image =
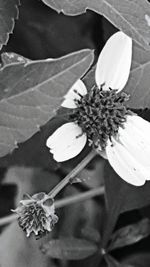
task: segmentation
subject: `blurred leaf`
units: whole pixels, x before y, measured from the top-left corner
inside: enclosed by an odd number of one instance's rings
[[[112,235],[111,242],[108,249],[111,250],[133,244],[150,235],[150,220],[146,218],[137,223],[130,225],[129,225],[118,230]]]
[[[20,0],[10,0],[12,1],[1,0],[0,3],[0,50],[4,44],[6,45],[8,41],[10,33],[14,32],[13,31],[15,22],[14,22],[18,17],[18,5],[20,4]]]
[[[150,49],[150,7],[149,3],[145,0],[126,0],[122,1],[118,0],[91,0],[93,1],[85,0],[80,1],[76,0],[69,1],[67,0],[59,1],[61,0],[42,0],[45,4],[56,10],[58,12],[62,12],[67,15],[78,15],[84,13],[88,9],[92,10],[105,17],[113,24],[119,29],[123,31],[134,39],[134,40],[147,49]]]
[[[90,241],[98,243],[98,241],[99,243],[101,239],[100,234],[98,230],[92,227],[88,226],[84,227],[86,228],[83,228],[81,232],[82,232],[82,236],[86,239]]]
[[[2,234],[0,236],[0,266],[7,267],[28,267],[26,266],[35,267],[33,266],[40,267],[45,267],[49,266],[54,267],[49,261],[50,260],[40,253],[39,248],[39,242],[42,242],[42,239],[38,242],[32,238],[28,239],[26,238],[24,233],[19,227],[17,223],[18,222],[14,222],[4,230]]]
[[[26,64],[22,63],[15,63],[7,65],[0,70],[0,124],[0,156],[3,156],[17,148],[18,143],[24,142],[41,129],[40,126],[46,123],[50,119],[55,116],[56,112],[60,105],[63,99],[63,97],[74,82],[86,72],[93,60],[93,51],[86,49],[88,50],[82,50],[54,60],[45,60],[33,61]]]
[[[73,238],[65,238],[61,239],[54,239],[43,245],[41,249],[43,253],[52,258],[70,260],[77,260],[84,259],[92,255],[97,252],[97,246],[91,242],[87,241],[83,239]]]
[[[128,255],[125,256],[127,257],[123,257],[123,259],[121,261],[122,264],[126,264],[127,266],[138,267],[149,267],[150,265],[150,259],[149,246],[147,246],[146,251],[140,251],[142,250],[134,252],[134,254],[132,253],[133,254],[128,253]]]
[[[135,209],[138,209],[150,204],[150,182],[146,182],[145,185],[141,186],[142,187],[137,187],[127,183],[116,174],[116,173],[111,167],[108,162],[106,162],[105,175],[105,182],[106,194],[108,209],[108,220],[105,226],[105,229],[103,239],[103,244],[104,248],[106,246],[109,239],[113,230],[118,217],[121,213]]]
[[[133,267],[135,266],[131,265],[120,263],[113,258],[113,257],[108,254],[106,254],[105,257],[105,259],[108,265],[108,267]]]

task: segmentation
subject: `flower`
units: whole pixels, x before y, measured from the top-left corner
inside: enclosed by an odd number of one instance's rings
[[[49,148],[55,160],[61,162],[74,157],[80,153],[87,142],[96,150],[107,158],[110,164],[120,177],[127,182],[133,185],[139,186],[144,184],[146,180],[150,180],[150,138],[150,123],[130,111],[125,103],[130,97],[121,91],[127,83],[130,71],[132,54],[132,39],[122,32],[119,31],[110,37],[99,56],[96,68],[95,75],[96,85],[88,92],[84,84],[81,80],[77,81],[65,96],[62,106],[73,110],[72,114],[68,116],[71,121],[58,128],[47,140],[46,144]]]
[[[47,233],[51,231],[54,225],[58,221],[58,217],[55,215],[54,200],[49,196],[42,192],[41,193],[35,194],[32,197],[28,195],[24,195],[24,197],[22,201],[21,199],[19,206],[12,212],[16,212],[19,215],[18,220],[19,225],[26,233],[27,237],[29,237],[32,232],[37,236],[40,237]]]

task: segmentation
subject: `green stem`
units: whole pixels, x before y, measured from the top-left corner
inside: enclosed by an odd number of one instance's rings
[[[62,180],[50,191],[48,195],[52,197],[50,198],[54,198],[70,181],[72,179],[83,169],[84,169],[84,168],[97,154],[98,153],[94,150],[92,150],[76,167]]]
[[[78,193],[78,194],[73,196],[67,197],[61,200],[57,200],[55,203],[55,207],[56,209],[61,208],[65,206],[69,205],[83,201],[84,201],[97,196],[99,195],[103,195],[104,193],[104,187],[99,187],[95,188],[83,193]],[[12,222],[18,218],[18,215],[14,214],[1,218],[0,219],[0,226],[2,226]]]

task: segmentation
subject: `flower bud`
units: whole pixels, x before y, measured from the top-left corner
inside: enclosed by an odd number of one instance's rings
[[[29,237],[32,232],[37,236],[40,237],[48,233],[48,232],[52,231],[54,224],[57,223],[58,219],[57,215],[55,215],[54,200],[48,195],[42,192],[41,193],[35,194],[32,197],[28,195],[24,195],[23,200],[21,200],[19,206],[12,212],[16,212],[19,215],[18,220],[19,225],[26,233],[27,237]]]

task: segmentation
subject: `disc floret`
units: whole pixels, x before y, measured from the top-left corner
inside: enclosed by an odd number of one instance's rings
[[[25,195],[23,200],[21,200],[17,210],[12,210],[18,214],[18,221],[19,225],[26,233],[27,237],[29,237],[32,232],[38,237],[40,237],[46,234],[52,230],[55,223],[57,223],[58,219],[58,218],[55,214],[54,204],[54,200],[44,193],[42,192],[32,196],[32,197],[28,195]]]
[[[93,146],[94,149],[101,148],[101,150],[105,149],[109,138],[111,141],[111,137],[116,137],[119,127],[123,127],[125,121],[128,114],[131,114],[131,110],[130,112],[125,105],[125,102],[129,99],[128,95],[123,92],[117,92],[117,90],[110,89],[105,91],[101,86],[100,90],[96,85],[85,95],[80,95],[80,98],[75,100],[76,102],[77,108],[73,110],[73,114],[70,115],[70,119],[79,125],[83,132],[86,133],[89,144]]]

